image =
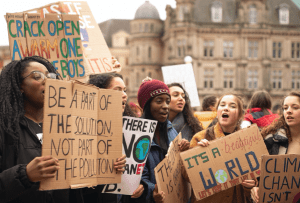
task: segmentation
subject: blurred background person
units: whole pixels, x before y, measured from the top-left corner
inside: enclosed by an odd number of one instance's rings
[[[141,116],[143,112],[142,108],[138,105],[133,102],[129,102],[129,105],[131,109],[136,115],[137,117],[141,117]]]
[[[198,112],[195,112],[194,115],[199,121],[202,125],[203,129],[205,129],[209,127],[214,125],[216,122],[215,117],[216,119],[217,114],[216,113],[216,109],[217,97],[213,95],[211,96],[205,96],[202,102],[202,111]]]
[[[189,142],[191,140],[193,135],[202,130],[203,130],[203,128],[200,123],[199,120],[194,117],[191,106],[189,97],[187,93],[183,87],[178,83],[172,83],[168,85],[170,92],[171,97],[170,106],[169,119],[172,123],[173,126],[178,133],[181,132],[182,134],[182,138],[186,138]]]
[[[283,115],[277,120],[276,120],[270,125],[262,130],[261,133],[263,137],[269,153],[271,155],[294,154],[300,154],[300,146],[299,148],[300,140],[300,92],[291,92],[284,100],[282,105],[283,109]],[[258,194],[258,187],[256,187],[251,190],[253,201],[257,203],[259,199]]]
[[[245,128],[249,126],[254,123],[256,123],[259,128],[260,129],[264,128],[272,123],[274,119],[279,118],[278,114],[273,114],[270,109],[271,109],[272,105],[271,97],[269,93],[263,90],[261,91],[256,91],[253,95],[251,99],[247,108],[245,116],[244,115],[244,120],[241,125],[242,128]]]

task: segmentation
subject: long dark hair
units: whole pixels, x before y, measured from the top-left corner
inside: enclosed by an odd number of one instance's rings
[[[41,57],[37,56],[33,56],[29,57],[19,60],[15,60],[6,65],[3,69],[0,75],[0,127],[2,129],[7,133],[14,137],[16,139],[18,139],[19,122],[21,117],[25,114],[24,105],[24,99],[20,89],[23,80],[22,76],[26,69],[30,64],[30,62],[37,62],[43,64],[47,69],[51,73],[56,73],[58,78],[59,77],[56,70],[52,64],[47,60]]]
[[[252,112],[251,109],[254,108],[261,108],[261,111],[265,114],[263,115],[268,115],[270,114],[268,110],[269,109],[271,109],[272,105],[271,97],[269,93],[263,90],[259,91],[256,91],[253,95],[247,108],[248,108],[250,113]]]
[[[123,81],[123,77],[121,74],[115,73],[106,73],[98,75],[90,76],[90,78],[88,82],[90,84],[92,84],[100,88],[107,89],[111,84],[111,80],[112,82],[113,78],[118,77],[122,79]],[[126,101],[125,108],[123,114],[123,116],[137,117],[136,115],[131,109],[127,102]]]
[[[217,110],[219,106],[221,101],[224,96],[231,95],[235,97],[237,101],[237,104],[239,112],[238,116],[238,120],[235,130],[234,128],[234,132],[235,132],[241,129],[240,126],[244,115],[243,108],[243,101],[241,97],[235,94],[223,94],[218,101],[216,108],[217,106]],[[206,139],[210,141],[216,139],[214,132],[214,126],[210,126],[212,127],[207,128],[205,134],[205,139]],[[215,125],[220,122],[218,120],[215,124]]]
[[[169,89],[170,88],[174,86],[176,86],[180,87],[183,91],[185,95],[185,105],[182,112],[184,116],[184,121],[191,127],[193,134],[196,134],[198,132],[203,130],[203,126],[202,125],[197,118],[194,117],[190,102],[190,99],[188,94],[181,84],[177,83],[170,83],[172,84],[168,84]]]
[[[264,138],[269,134],[273,134],[277,132],[280,128],[282,128],[286,131],[286,135],[290,143],[292,140],[292,138],[289,127],[285,120],[284,115],[285,114],[281,115],[279,119],[278,120],[274,120],[274,122],[272,122],[272,124],[262,129],[261,133]],[[287,96],[285,96],[282,102],[282,107],[284,103],[284,101],[288,96],[294,96],[298,97],[298,98],[300,102],[300,92],[298,92],[292,91],[294,92],[290,92]]]

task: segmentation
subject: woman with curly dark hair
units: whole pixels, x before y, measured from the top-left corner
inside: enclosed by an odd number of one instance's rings
[[[54,177],[59,168],[59,164],[57,159],[51,156],[41,156],[42,129],[44,101],[45,79],[50,78],[56,79],[58,76],[54,67],[49,61],[37,56],[33,56],[18,60],[13,61],[4,67],[0,75],[0,170],[0,202],[69,202],[69,190],[47,191],[39,191],[39,181]]]
[[[170,91],[171,99],[170,106],[169,119],[172,123],[173,126],[178,133],[181,132],[182,134],[182,138],[186,138],[189,142],[192,139],[193,135],[202,130],[204,129],[199,121],[199,120],[194,117],[190,103],[190,100],[188,95],[184,88],[183,88],[181,84],[177,83],[172,83],[168,85]]]
[[[272,124],[265,128],[261,132],[270,155],[291,154],[300,154],[300,146],[299,148],[300,140],[300,92],[292,92],[283,100],[283,115],[279,119],[274,121]],[[258,201],[258,188],[256,187],[252,189],[252,197],[256,203]]]

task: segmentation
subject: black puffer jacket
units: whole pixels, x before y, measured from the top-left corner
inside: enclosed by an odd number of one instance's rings
[[[19,139],[17,140],[0,129],[0,203],[8,202],[13,203],[51,203],[56,203],[81,202],[82,197],[79,193],[70,195],[71,190],[39,191],[39,183],[33,183],[29,181],[26,172],[26,165],[36,157],[41,156],[41,143],[30,128],[27,121],[22,117],[20,120],[20,129],[18,133]],[[14,147],[14,142],[17,147]],[[69,199],[70,196],[73,199]]]

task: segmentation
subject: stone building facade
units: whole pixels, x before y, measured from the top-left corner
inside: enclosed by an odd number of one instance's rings
[[[243,95],[247,103],[254,91],[264,89],[268,91],[274,100],[273,105],[280,104],[283,96],[291,90],[300,91],[300,12],[297,6],[290,0],[176,0],[176,8],[166,5],[166,20],[162,21],[156,8],[147,1],[137,9],[134,20],[109,20],[99,24],[102,31],[113,55],[117,57],[123,66],[122,74],[129,91],[128,93],[130,101],[136,101],[137,91],[142,79],[148,76],[162,80],[161,66],[183,64],[185,56],[191,56],[200,100],[207,95],[220,95],[226,92],[231,92]],[[121,44],[116,41],[123,41]]]

